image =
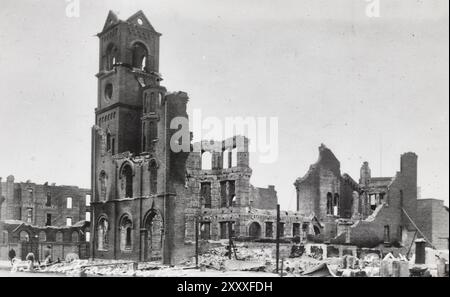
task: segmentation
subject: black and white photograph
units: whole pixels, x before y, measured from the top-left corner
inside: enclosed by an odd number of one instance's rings
[[[0,0],[0,278],[42,277],[61,278],[137,278],[177,280],[167,286],[167,292],[216,296],[223,292],[245,292],[248,296],[278,291],[280,277],[288,284],[302,282],[296,278],[393,278],[441,278],[449,276],[449,0]]]

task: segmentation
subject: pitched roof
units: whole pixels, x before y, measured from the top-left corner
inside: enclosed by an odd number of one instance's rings
[[[139,10],[139,11],[127,19],[126,22],[132,24],[146,28],[156,32],[150,22],[145,15],[142,10]]]
[[[120,21],[117,15],[111,9],[109,12],[106,20],[102,31],[104,31],[110,27],[115,25],[120,22]]]

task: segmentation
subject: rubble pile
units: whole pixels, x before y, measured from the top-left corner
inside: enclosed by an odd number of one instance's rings
[[[212,248],[199,256],[199,267],[194,267],[193,261],[188,261],[182,265],[174,267],[166,266],[153,262],[139,263],[135,261],[103,260],[79,260],[76,256],[68,257],[68,261],[61,263],[55,263],[48,266],[43,265],[39,267],[31,265],[32,261],[15,260],[12,271],[28,271],[32,270],[53,273],[60,273],[73,276],[84,276],[88,275],[103,276],[153,277],[160,276],[189,276],[198,272],[209,273],[250,273],[255,272],[276,273],[276,262],[273,249],[269,247],[250,247],[246,245],[239,245],[236,249],[232,249],[231,260],[227,246]],[[382,277],[439,276],[448,275],[448,251],[438,251],[430,249],[427,251],[426,264],[416,265],[413,258],[409,260],[401,254],[394,255],[390,252],[382,258],[376,253],[363,254],[360,258],[350,255],[346,255],[339,257],[317,257],[316,251],[306,250],[302,255],[288,258],[281,258],[279,268],[285,276],[297,277],[302,276],[360,277]]]
[[[236,249],[236,256],[232,250],[232,259],[242,262],[252,262],[255,264],[249,266],[252,267],[248,269],[249,265],[244,265],[243,271],[248,270],[255,271],[256,268],[259,271],[263,271],[259,268],[262,266],[269,266],[273,264],[272,250],[269,248],[257,248],[251,249],[245,246],[241,246]],[[227,251],[224,247],[220,247],[211,249],[199,256],[199,265],[204,267],[213,269],[218,270],[227,270],[227,267],[234,266],[236,265],[230,265],[229,257]]]

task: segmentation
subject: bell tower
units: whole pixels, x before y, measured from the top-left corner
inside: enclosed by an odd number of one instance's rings
[[[125,21],[120,20],[114,12],[110,11],[102,31],[98,35],[100,43],[98,80],[98,98],[96,112],[96,124],[106,136],[106,151],[115,154],[129,151],[136,154],[140,153],[142,149],[142,124],[141,119],[143,112],[143,89],[158,88],[161,80],[159,73],[159,39],[161,35],[155,30],[142,11],[136,13]]]

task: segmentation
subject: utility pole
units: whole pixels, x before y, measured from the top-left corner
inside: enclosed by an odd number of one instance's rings
[[[228,223],[228,227],[229,243],[229,259],[231,259],[232,255],[231,257],[232,249],[232,221],[229,221]]]
[[[196,268],[198,268],[199,260],[199,221],[197,216],[195,219],[195,260]]]
[[[279,259],[280,235],[280,206],[281,205],[277,204],[277,209],[276,228],[276,273],[279,273]]]

